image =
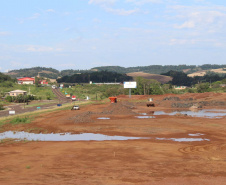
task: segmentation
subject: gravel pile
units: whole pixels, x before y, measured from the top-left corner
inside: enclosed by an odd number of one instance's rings
[[[115,115],[119,114],[128,115],[134,115],[138,113],[133,112],[133,109],[137,109],[136,108],[133,103],[129,102],[120,102],[118,103],[114,103],[110,104],[106,109],[105,107],[105,110],[100,113],[103,114],[111,114]]]
[[[88,123],[93,122],[95,121],[91,119],[91,115],[96,114],[90,111],[87,112],[85,112],[78,115],[73,118],[74,119],[74,123]]]

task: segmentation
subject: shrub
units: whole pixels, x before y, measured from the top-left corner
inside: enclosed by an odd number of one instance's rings
[[[2,106],[0,103],[0,110],[4,110],[3,104]]]
[[[10,122],[11,124],[15,124],[26,123],[30,123],[31,119],[30,121],[30,118],[27,116],[23,117],[19,117],[13,118]]]

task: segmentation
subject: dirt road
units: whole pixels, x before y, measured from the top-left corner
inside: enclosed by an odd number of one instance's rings
[[[0,144],[0,184],[104,184],[118,184],[122,185],[133,184],[145,185],[154,184],[158,185],[163,184],[203,185],[221,184],[225,184],[226,180],[226,124],[225,117],[219,118],[212,118],[194,117],[183,114],[169,115],[155,115],[155,112],[160,111],[171,112],[174,108],[175,103],[181,103],[177,105],[182,107],[189,103],[202,105],[202,108],[221,109],[225,110],[226,94],[205,93],[201,94],[170,95],[152,96],[157,107],[147,107],[144,100],[148,98],[147,96],[135,96],[129,99],[125,96],[118,97],[118,104],[99,104],[87,106],[82,106],[80,111],[75,111],[68,110],[52,113],[44,114],[35,120],[30,124],[13,126],[8,125],[2,128],[2,130],[25,131],[37,133],[64,133],[69,132],[74,134],[85,133],[95,133],[108,135],[144,137],[145,138],[135,140],[107,141],[68,141],[64,142],[60,141],[56,142],[44,141],[2,141]],[[140,119],[136,116],[150,116]],[[96,119],[101,117],[111,119]]]

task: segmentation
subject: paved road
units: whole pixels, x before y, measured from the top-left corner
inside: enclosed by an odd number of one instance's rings
[[[6,107],[8,109],[1,111],[0,112],[0,117],[2,117],[9,116],[9,112],[10,110],[14,110],[16,114],[16,115],[24,113],[29,112],[37,111],[41,109],[42,110],[43,109],[48,109],[50,107],[57,106],[57,103],[55,102],[51,102],[49,103],[44,105],[38,106],[41,108],[39,109],[37,109],[37,106],[31,107],[26,107],[26,104],[24,109],[24,105],[23,103],[11,105]]]
[[[44,100],[41,102],[47,102],[47,104],[38,106],[40,109],[37,109],[37,106],[32,107],[26,107],[26,104],[24,109],[24,104],[22,103],[19,104],[19,103],[7,106],[5,110],[0,111],[0,117],[3,117],[10,116],[9,113],[10,110],[14,110],[16,115],[24,113],[29,112],[37,111],[41,109],[47,109],[50,107],[57,106],[56,100],[55,102],[51,101]],[[52,89],[53,93],[55,94],[57,98],[60,103],[61,104],[71,102],[71,99],[67,99],[60,91],[59,89]]]

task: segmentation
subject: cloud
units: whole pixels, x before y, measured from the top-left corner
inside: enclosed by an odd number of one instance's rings
[[[34,14],[32,14],[34,15],[28,18],[29,20],[34,19],[36,19],[42,14],[36,13]]]
[[[139,9],[128,10],[122,9],[115,9],[106,7],[104,8],[105,10],[106,11],[110,13],[112,13],[118,15],[126,16],[139,12]]]
[[[118,0],[89,0],[89,2],[87,3],[92,4],[103,4],[101,5],[106,4],[113,4]]]
[[[162,0],[126,0],[127,3],[132,3],[136,5],[143,5],[149,3],[162,3]]]
[[[221,7],[205,7],[179,6],[175,6],[171,9],[175,10],[177,15],[174,18],[178,21],[183,19],[183,23],[180,24],[178,23],[174,25],[174,28],[179,29],[183,29],[188,28],[193,29],[204,30],[208,32],[213,32],[217,31],[225,26],[226,26],[226,10]]]
[[[1,32],[0,31],[0,36],[5,36],[10,35],[10,33],[5,31]]]
[[[213,45],[219,47],[223,47],[224,45],[224,44],[219,42],[215,39],[205,39],[207,38],[203,39],[177,39],[173,38],[175,39],[171,39],[169,43],[169,45],[188,45],[203,44],[203,43]]]
[[[28,46],[26,49],[26,51],[33,52],[49,52],[58,51],[62,51],[62,49],[61,48],[57,48],[42,46]]]
[[[46,12],[53,12],[54,14],[55,10],[51,9],[47,9]]]
[[[110,13],[112,13],[116,15],[127,16],[135,13],[141,11],[138,8],[129,10],[127,10],[123,8],[113,8],[113,4],[114,6],[117,1],[118,3],[118,0],[89,0],[88,4],[94,4],[98,5],[107,12]]]

